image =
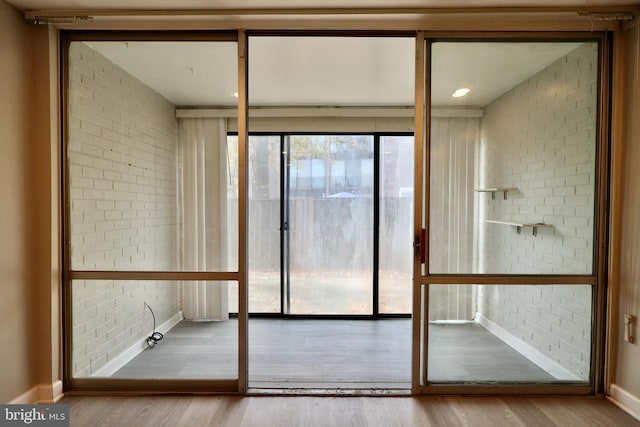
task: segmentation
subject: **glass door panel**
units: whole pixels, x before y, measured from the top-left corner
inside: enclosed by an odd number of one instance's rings
[[[379,313],[407,314],[411,312],[412,260],[412,242],[414,178],[414,136],[389,136],[385,135],[380,137],[379,210],[380,214],[379,225]]]
[[[431,75],[427,77],[430,99],[428,168],[425,176],[429,257],[419,279],[426,297],[420,322],[422,343],[422,380],[426,386],[451,384],[461,391],[471,385],[571,385],[587,391],[592,381],[597,282],[594,259],[596,212],[599,68],[599,42],[593,40],[573,41],[427,41]],[[498,284],[486,275],[499,275]]]
[[[290,314],[372,314],[373,247],[373,137],[369,135],[291,135],[289,149],[288,210]]]
[[[95,41],[71,43],[69,50],[68,121],[67,144],[69,203],[70,263],[73,270],[152,271],[199,271],[228,272],[238,270],[237,157],[226,142],[226,120],[217,118],[176,118],[177,106],[221,105],[229,109],[237,104],[237,46],[236,42],[149,42]]]
[[[225,293],[231,283],[237,291],[237,282],[202,281],[196,282],[116,280],[74,280],[71,287],[73,303],[71,316],[73,331],[71,346],[73,359],[72,378],[147,379],[178,379],[229,380],[238,378],[238,319],[212,322],[183,318],[182,304],[184,304],[182,292],[184,286],[197,286],[202,293],[217,291],[219,295]],[[212,297],[199,301],[199,309],[201,313],[224,310],[226,302]]]
[[[211,389],[238,388],[240,323],[229,312],[237,312],[238,290],[243,279],[240,273],[238,256],[245,244],[239,241],[239,168],[237,140],[227,138],[227,118],[191,113],[204,107],[234,111],[238,103],[238,44],[234,41],[127,41],[96,34],[101,40],[69,41],[65,153],[66,201],[65,220],[68,245],[66,272],[66,374],[73,387],[93,379],[110,379],[105,387],[129,389],[131,382],[112,379],[195,380],[216,380]],[[136,381],[136,386],[153,391],[157,384]],[[102,387],[103,381],[94,381],[89,387]],[[178,389],[185,385],[176,381],[169,384]]]
[[[590,285],[429,285],[428,360],[428,381],[432,383],[548,383],[579,383],[588,384],[590,378],[592,321],[592,289]]]
[[[248,169],[249,215],[248,240],[249,254],[248,258],[249,268],[249,313],[279,313],[281,309],[281,258],[280,254],[281,214],[281,139],[281,135],[250,135],[248,145],[249,165]]]
[[[432,44],[430,190],[430,246],[429,273],[436,274],[591,274],[593,270],[596,164],[598,69],[598,42],[436,42]]]

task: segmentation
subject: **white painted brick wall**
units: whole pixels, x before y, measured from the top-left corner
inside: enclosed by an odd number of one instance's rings
[[[490,104],[485,109],[481,132],[481,160],[480,187],[513,186],[519,189],[508,193],[507,201],[498,196],[494,201],[487,195],[480,195],[480,273],[591,274],[593,249],[597,95],[597,49],[595,44],[585,44],[519,85]],[[590,358],[591,311],[591,290],[589,286],[484,286],[479,293],[479,312],[584,379],[588,378]],[[484,223],[485,219],[530,223],[542,222],[554,225],[552,229],[539,228],[535,238],[527,228],[518,235],[513,227]]]
[[[73,43],[70,50],[68,166],[69,173],[72,269],[139,270],[175,270],[178,262],[177,249],[180,218],[177,207],[177,155],[178,125],[175,115],[175,106],[83,43]],[[179,311],[178,283],[115,281],[75,281],[72,286],[73,300],[73,375],[77,377],[89,376],[120,353],[150,333],[152,326],[151,316],[144,306],[145,301],[154,308],[158,326]]]
[[[494,201],[486,194],[480,196],[480,246],[484,251],[479,272],[494,273],[590,274],[592,268],[594,204],[597,79],[597,53],[595,45],[588,44],[574,51],[497,99],[485,108],[481,131],[481,158],[480,187],[509,186],[517,187],[518,191],[509,191],[507,200],[497,197]],[[517,222],[544,222],[553,225],[553,229],[538,228],[538,236],[534,238],[526,228],[520,236],[516,235],[513,228],[484,223],[484,218]]]

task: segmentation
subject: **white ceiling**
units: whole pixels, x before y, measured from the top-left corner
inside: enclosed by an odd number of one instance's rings
[[[432,105],[437,106],[461,106],[482,107],[578,47],[581,43],[507,42],[443,42],[432,44]],[[459,88],[470,88],[469,95],[459,98],[452,98],[452,93]]]
[[[259,37],[249,39],[249,93],[250,105],[312,105],[393,106],[412,105],[414,101],[415,42],[413,38],[297,37]]]
[[[255,38],[250,40],[250,105],[413,105],[413,68],[414,48],[412,39],[350,38],[329,39],[297,38]],[[180,43],[96,43],[95,46],[114,62],[179,106],[223,106],[236,104],[232,95],[237,89],[236,54],[232,44]],[[432,102],[439,106],[482,106],[575,47],[571,44],[515,44],[507,46],[479,44],[437,45],[434,50]],[[351,7],[366,8],[557,7],[637,6],[640,0],[357,0],[346,5],[343,0],[12,0],[6,0],[21,10],[120,10],[263,9],[344,8],[346,12]],[[469,87],[471,91],[468,96],[458,99],[451,98],[452,91],[461,86]]]
[[[177,106],[230,106],[236,104],[237,99],[232,95],[238,91],[237,54],[237,46],[235,42],[92,42],[87,44],[124,70],[156,91]]]
[[[347,37],[254,37],[249,40],[249,106],[405,106],[414,104],[414,38]],[[178,106],[233,106],[238,101],[233,95],[237,90],[237,53],[235,44],[229,42],[90,42],[91,46],[119,66]],[[432,57],[432,102],[434,106],[481,107],[577,47],[577,43],[443,43],[434,43]],[[454,89],[468,87],[471,93],[462,98],[451,98]]]

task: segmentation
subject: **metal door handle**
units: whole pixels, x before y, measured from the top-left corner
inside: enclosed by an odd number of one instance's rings
[[[414,246],[415,256],[419,256],[421,264],[426,263],[426,246],[424,243],[426,239],[426,229],[422,227],[420,235],[416,235],[414,241]]]

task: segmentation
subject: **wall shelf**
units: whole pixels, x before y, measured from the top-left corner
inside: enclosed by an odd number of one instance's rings
[[[532,236],[537,236],[537,228],[542,227],[552,228],[554,225],[543,223],[518,223],[505,221],[491,220],[485,220],[486,223],[489,223],[516,227],[517,234],[520,234],[523,227],[532,227]]]
[[[517,190],[517,188],[515,187],[495,187],[493,188],[482,188],[476,189],[473,191],[478,192],[484,192],[491,193],[492,195],[492,200],[495,200],[495,196],[496,192],[503,192],[503,197],[506,201],[508,191]]]

